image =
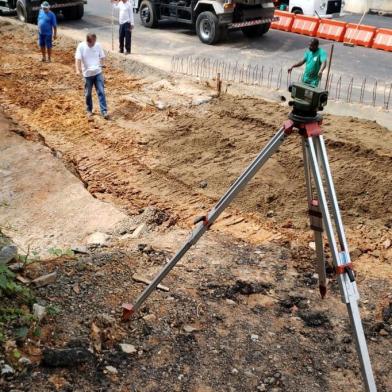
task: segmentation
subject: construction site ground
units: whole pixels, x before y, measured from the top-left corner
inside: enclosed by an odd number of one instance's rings
[[[56,270],[57,281],[35,290],[38,303],[58,309],[42,321],[39,336],[29,335],[17,348],[32,363],[27,368],[12,360],[7,349],[13,342],[2,344],[0,360],[13,364],[16,373],[0,380],[0,390],[19,391],[272,391],[277,392],[362,391],[361,375],[346,308],[342,303],[333,270],[328,268],[329,284],[327,298],[321,300],[318,292],[313,237],[309,231],[300,139],[293,134],[197,245],[163,282],[169,291],[157,290],[131,322],[121,322],[121,303],[134,300],[146,285],[135,281],[135,274],[151,279],[182,244],[191,230],[193,218],[207,212],[288,117],[289,106],[253,98],[226,95],[217,96],[213,85],[171,78],[137,77],[117,67],[117,61],[109,60],[105,73],[110,120],[101,119],[96,106],[92,122],[85,115],[82,79],[74,74],[74,43],[62,37],[56,42],[52,64],[42,63],[36,44],[36,34],[27,28],[0,22],[0,108],[3,119],[0,123],[1,136],[16,134],[21,143],[39,144],[52,152],[50,159],[56,159],[80,181],[92,197],[115,209],[109,216],[127,216],[123,223],[108,230],[105,244],[85,247],[85,253],[48,258],[44,247],[68,248],[74,245],[78,228],[61,224],[70,218],[60,202],[51,218],[54,236],[41,238],[13,234],[43,257],[23,270],[23,278],[30,280]],[[379,391],[392,392],[392,191],[392,133],[374,122],[327,114],[322,124],[361,296],[361,313]],[[34,188],[34,174],[24,176],[16,193],[25,195],[25,206],[36,221],[22,230],[38,232],[46,213],[38,214],[44,195]],[[50,348],[68,348],[83,353],[63,367],[47,359]],[[16,224],[24,206],[19,204],[6,219]],[[0,215],[13,206],[14,200],[0,200]],[[24,154],[27,169],[33,173],[35,155]],[[78,246],[84,247],[86,233],[81,231]],[[127,354],[119,345],[129,344],[135,347]],[[13,235],[12,230],[2,222],[1,230]]]

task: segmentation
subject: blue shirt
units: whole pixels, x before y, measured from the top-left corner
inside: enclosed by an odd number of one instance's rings
[[[315,52],[308,50],[306,51],[304,56],[305,64],[305,70],[303,76],[303,82],[312,86],[316,88],[319,84],[319,79],[318,75],[323,62],[327,61],[327,54],[322,48],[318,48]]]
[[[39,33],[45,35],[52,35],[53,26],[54,27],[58,26],[57,25],[56,17],[54,13],[50,11],[46,12],[41,9],[39,12],[38,19],[38,25]]]

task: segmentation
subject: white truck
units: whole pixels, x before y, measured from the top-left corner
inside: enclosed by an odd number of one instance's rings
[[[139,12],[141,21],[143,26],[151,28],[157,27],[160,21],[167,20],[175,21],[183,23],[195,28],[197,34],[200,40],[206,44],[214,44],[220,41],[229,30],[241,30],[247,37],[254,38],[259,37],[268,32],[271,24],[276,19],[274,16],[274,4],[272,0],[138,0],[134,6]]]

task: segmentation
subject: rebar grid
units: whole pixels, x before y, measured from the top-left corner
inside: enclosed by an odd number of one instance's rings
[[[239,62],[232,63],[227,61],[195,56],[173,56],[171,62],[171,72],[176,73],[183,74],[209,80],[214,79],[219,72],[222,81],[230,83],[238,83],[248,85],[252,85],[277,90],[286,89],[293,80],[301,81],[302,74],[295,71],[291,74],[287,74],[287,69],[281,66],[279,67],[267,66],[260,64],[239,63]],[[340,75],[335,75],[331,72],[326,88],[329,92],[329,96],[330,100],[344,101],[348,103],[358,103],[381,107],[388,111],[391,105],[392,91],[392,82],[382,82],[378,80],[369,80],[369,78],[356,79],[352,76]],[[285,79],[286,85],[283,84]],[[286,79],[283,75],[287,75]]]

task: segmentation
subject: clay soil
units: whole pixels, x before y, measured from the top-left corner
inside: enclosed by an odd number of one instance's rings
[[[320,301],[314,269],[314,252],[309,243],[314,240],[307,226],[305,190],[299,137],[291,136],[223,215],[209,233],[164,281],[170,292],[155,292],[131,323],[119,322],[121,303],[135,298],[144,286],[131,280],[134,272],[152,277],[184,241],[195,217],[208,211],[286,119],[289,107],[248,97],[222,96],[201,104],[196,98],[213,96],[209,86],[169,78],[165,80],[135,78],[120,69],[113,60],[105,70],[110,120],[105,122],[98,114],[89,123],[84,112],[83,81],[74,74],[73,61],[74,45],[62,38],[56,43],[53,63],[43,64],[35,47],[35,32],[2,22],[0,26],[0,102],[2,110],[14,123],[14,131],[29,139],[46,144],[85,185],[93,196],[112,203],[127,212],[135,221],[135,227],[145,222],[145,231],[137,238],[130,238],[134,228],[113,234],[109,247],[89,250],[89,255],[53,260],[32,265],[26,273],[32,277],[57,269],[60,278],[55,284],[37,291],[43,303],[59,306],[60,314],[46,318],[40,338],[32,337],[21,350],[33,360],[33,369],[20,371],[12,380],[3,380],[4,390],[48,391],[57,390],[90,391],[351,391],[362,391],[359,367],[345,306],[341,303],[335,275],[329,270],[329,291],[326,300]],[[392,391],[392,320],[384,316],[392,299],[392,249],[388,240],[392,239],[392,133],[372,122],[326,114],[323,126],[332,170],[351,249],[362,300],[361,311],[379,391]],[[82,364],[66,368],[49,368],[39,364],[44,348],[76,345],[92,348],[91,358]],[[132,343],[138,351],[132,355],[121,353],[119,343]],[[109,365],[117,368],[117,375],[106,371]]]

